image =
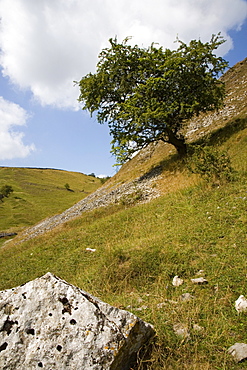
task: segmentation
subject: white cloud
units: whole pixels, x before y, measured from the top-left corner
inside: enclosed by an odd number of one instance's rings
[[[23,132],[13,130],[13,126],[21,126],[25,125],[27,120],[28,116],[25,110],[18,105],[8,101],[0,97],[0,160],[4,160],[16,158],[23,158],[29,155],[35,149],[34,145],[25,145],[23,142],[24,135]]]
[[[43,105],[54,105],[61,108],[77,108],[78,88],[73,86],[73,80],[79,80],[84,74],[94,70],[98,54],[103,47],[107,46],[109,38],[117,36],[120,41],[127,36],[133,36],[133,43],[146,46],[153,42],[157,42],[169,48],[173,48],[176,36],[186,42],[194,38],[200,38],[204,41],[209,40],[212,34],[221,31],[227,41],[221,49],[222,56],[232,47],[232,41],[228,35],[228,31],[232,29],[239,29],[247,16],[247,2],[243,0],[146,0],[144,5],[143,0],[37,0],[10,0],[0,0],[1,26],[1,37],[0,46],[2,51],[0,60],[4,76],[8,76],[12,82],[22,88],[27,88],[31,90],[35,98]]]

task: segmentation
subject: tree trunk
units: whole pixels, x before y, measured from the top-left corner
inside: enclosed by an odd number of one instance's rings
[[[168,128],[166,128],[167,133],[168,137],[168,141],[167,142],[173,145],[176,149],[178,153],[181,157],[186,155],[187,153],[187,144],[186,144],[184,136],[179,136],[181,137],[175,136],[177,135],[173,133],[173,131]]]

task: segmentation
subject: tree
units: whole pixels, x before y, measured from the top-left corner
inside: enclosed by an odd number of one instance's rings
[[[0,201],[1,199],[1,202],[4,197],[8,197],[13,191],[13,190],[12,186],[8,185],[3,185],[0,190]]]
[[[110,39],[110,47],[102,50],[99,56],[96,72],[87,74],[78,82],[80,90],[79,102],[83,102],[83,109],[87,109],[92,114],[96,112],[99,123],[108,123],[112,137],[112,150],[121,164],[131,157],[133,153],[153,142],[161,140],[174,145],[180,155],[186,154],[187,146],[182,130],[187,120],[202,112],[218,109],[222,106],[225,95],[224,83],[217,78],[229,64],[222,58],[216,56],[213,52],[225,41],[219,34],[212,36],[210,42],[204,43],[193,39],[188,45],[178,39],[179,46],[176,50],[164,49],[153,44],[148,48],[141,48],[136,45],[132,46],[128,44],[128,38],[119,44],[116,39]]]
[[[70,186],[67,182],[64,186],[66,190],[70,190]]]

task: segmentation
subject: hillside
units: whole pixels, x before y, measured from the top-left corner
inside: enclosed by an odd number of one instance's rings
[[[246,313],[238,314],[234,307],[235,301],[241,294],[247,296],[246,282],[247,256],[246,246],[247,222],[247,58],[225,74],[226,86],[228,93],[225,106],[220,112],[201,116],[187,124],[188,139],[192,143],[207,140],[208,145],[228,152],[235,172],[233,181],[217,184],[203,181],[199,175],[191,175],[185,161],[180,160],[170,145],[159,144],[150,146],[124,165],[118,173],[93,193],[60,214],[44,220],[0,248],[0,289],[9,288],[23,283],[42,275],[48,271],[87,291],[114,306],[129,310],[154,326],[157,335],[151,346],[151,358],[139,360],[138,370],[192,370],[240,370],[246,367],[245,363],[237,364],[226,350],[236,342],[247,343]],[[172,282],[175,275],[183,280],[182,286],[174,286]],[[205,278],[205,284],[196,284],[190,279]]]
[[[25,168],[16,168],[0,167],[0,187],[7,184],[12,186],[14,192],[6,199],[0,203],[0,211],[1,215],[0,222],[0,232],[8,231],[17,232],[23,228],[34,224],[44,218],[63,211],[95,190],[101,185],[100,179],[80,173],[59,170],[47,169]],[[65,186],[66,182],[70,186],[70,190],[66,190]]]
[[[187,138],[188,142],[193,142],[208,135],[212,135],[214,132],[223,133],[222,137],[224,140],[225,134],[220,129],[225,127],[225,133],[227,130],[227,135],[246,127],[247,105],[247,58],[227,71],[222,77],[225,84],[227,94],[223,108],[217,112],[213,112],[202,114],[194,119],[189,121],[185,129],[185,134]],[[173,146],[160,142],[148,146],[145,150],[143,150],[135,157],[130,161],[123,165],[120,171],[110,180],[109,184],[123,183],[148,174],[156,168],[157,171],[164,172],[165,176],[165,182],[173,183],[180,182],[180,178],[174,178],[174,174],[180,176],[180,171],[177,171],[177,165],[180,166],[177,162],[176,152]],[[166,184],[163,181],[164,190],[169,191]],[[187,183],[178,185],[178,187],[188,184],[184,178],[183,180]]]

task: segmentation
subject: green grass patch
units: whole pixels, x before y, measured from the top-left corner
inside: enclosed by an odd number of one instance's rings
[[[0,211],[1,215],[0,222],[0,231],[19,230],[24,227],[34,224],[44,218],[62,212],[97,189],[101,184],[100,179],[90,176],[85,175],[80,173],[57,170],[46,169],[12,168],[0,167],[0,185],[11,185],[14,191],[8,198],[4,198],[2,203],[0,200]],[[64,186],[69,184],[69,190]]]
[[[234,303],[240,294],[246,294],[246,272],[247,268],[246,229],[247,190],[246,178],[243,174],[240,180],[217,188],[196,187],[166,195],[148,204],[127,208],[122,205],[118,205],[85,213],[80,217],[43,236],[21,244],[2,248],[0,261],[1,281],[0,289],[8,288],[23,283],[49,271],[86,290],[115,306],[127,309],[153,324],[157,332],[157,337],[153,344],[153,353],[147,369],[239,369],[239,365],[235,364],[225,350],[236,342],[246,342],[246,314],[238,315],[234,308]],[[182,323],[188,326],[190,337],[187,341],[176,336],[172,326],[177,323]],[[190,279],[196,277],[199,270],[204,270],[204,275],[209,283],[204,286],[195,286]],[[184,285],[174,288],[171,282],[175,274],[184,279]],[[188,302],[181,302],[180,297],[184,292],[188,292],[196,298]],[[203,328],[199,333],[194,328],[195,324]],[[90,253],[86,248],[97,249]],[[162,302],[161,308],[156,306]]]
[[[234,179],[212,185],[210,178],[205,180],[196,175],[189,175],[185,161],[180,161],[169,145],[154,145],[127,162],[108,184],[120,184],[141,176],[151,177],[155,172],[163,175],[154,185],[164,193],[161,197],[147,204],[134,205],[136,199],[125,196],[119,204],[84,213],[78,218],[68,222],[48,233],[20,244],[15,244],[11,241],[0,248],[0,289],[10,288],[31,280],[49,271],[111,304],[130,311],[154,325],[157,334],[151,345],[152,353],[148,361],[140,360],[138,370],[187,370],[241,370],[247,367],[246,363],[236,364],[227,352],[228,348],[236,342],[247,342],[247,313],[238,315],[234,307],[235,300],[242,294],[247,296],[247,137],[245,100],[235,99],[241,116],[229,119],[228,125],[217,121],[215,127],[219,129],[207,136],[206,145],[228,153],[234,173]],[[0,173],[5,183],[14,187],[14,193],[0,205],[2,228],[13,229],[33,223],[45,217],[62,211],[98,187],[100,180],[92,177],[79,177],[62,171],[52,173],[47,170],[33,170],[20,173],[13,169],[0,169]],[[245,88],[242,82],[242,74],[236,76],[241,63],[226,76],[238,90]],[[176,336],[173,325],[185,325],[190,333],[188,338]],[[196,285],[190,280],[199,276],[199,271],[209,282],[205,285]],[[185,281],[179,288],[172,285],[172,279],[176,274]],[[183,293],[190,293],[194,298],[188,301],[181,300]],[[66,183],[72,191],[66,190]]]

